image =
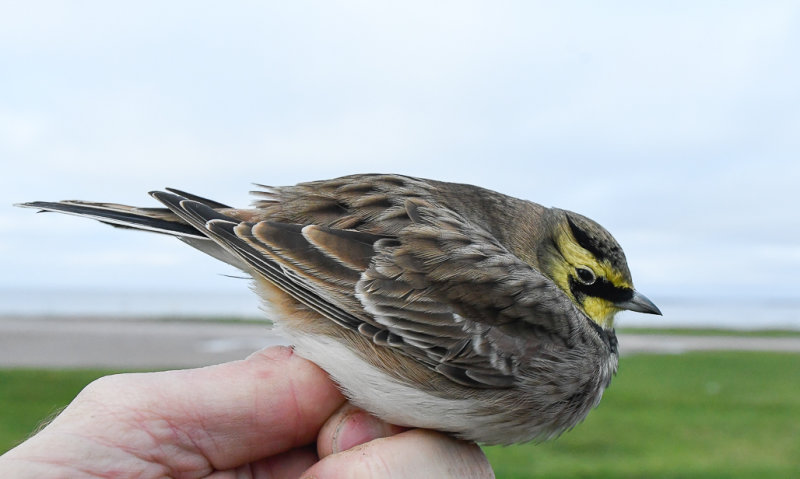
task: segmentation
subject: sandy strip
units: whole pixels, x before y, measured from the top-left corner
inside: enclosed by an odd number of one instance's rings
[[[0,367],[88,367],[148,369],[153,368],[180,368],[204,366],[243,358],[262,347],[286,343],[283,339],[271,332],[269,324],[228,323],[191,321],[158,321],[135,319],[112,320],[73,318],[50,318],[18,317],[14,318],[0,318]]]

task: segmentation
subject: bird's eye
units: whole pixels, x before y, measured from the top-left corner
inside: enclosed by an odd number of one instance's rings
[[[576,268],[576,272],[578,280],[585,285],[589,285],[593,284],[596,280],[596,276],[592,270],[585,268],[580,267]]]

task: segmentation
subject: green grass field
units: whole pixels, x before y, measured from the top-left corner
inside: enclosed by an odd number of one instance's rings
[[[622,359],[619,372],[597,410],[593,411],[584,423],[555,441],[538,445],[486,448],[499,478],[745,478],[800,477],[800,355],[760,353],[693,353],[673,356],[636,356]]]
[[[619,374],[599,406],[585,422],[556,440],[548,443],[485,448],[499,478],[745,478],[800,477],[800,355],[763,353],[694,353],[682,355],[638,356],[622,358]],[[24,438],[44,419],[58,411],[89,381],[111,371],[60,371],[0,370],[0,451],[5,451]]]

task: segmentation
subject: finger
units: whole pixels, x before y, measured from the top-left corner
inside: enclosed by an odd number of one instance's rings
[[[310,467],[318,461],[318,457],[312,445],[304,448],[294,449],[258,462],[251,466],[252,477],[257,478],[296,478],[300,476],[304,470]],[[238,477],[244,477],[240,475]]]
[[[481,449],[475,444],[457,440],[441,433],[428,430],[414,429],[389,437],[378,439],[336,454],[329,455],[306,471],[301,477],[309,479],[367,479],[371,478],[412,479],[423,477],[474,479],[495,478],[491,468]]]
[[[349,403],[344,403],[326,422],[321,429],[317,439],[317,450],[320,458],[349,449],[355,446],[380,438],[397,434],[408,429],[393,425],[381,420],[358,408]]]
[[[65,412],[76,416],[106,414],[114,424],[125,423],[129,425],[125,446],[163,463],[184,470],[189,467],[194,470],[227,470],[313,442],[326,419],[343,403],[344,399],[324,371],[285,347],[272,347],[259,352],[244,360],[199,369],[123,375],[107,377],[87,388]],[[120,440],[115,436],[110,436],[109,441]]]
[[[222,471],[217,471],[207,476],[206,479],[230,479],[246,477],[251,478],[297,478],[308,468],[319,460],[312,446],[302,448],[294,449],[232,470]]]

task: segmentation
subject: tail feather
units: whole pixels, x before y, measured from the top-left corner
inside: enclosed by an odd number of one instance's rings
[[[210,239],[206,230],[200,222],[196,227],[183,219],[168,208],[142,208],[112,203],[70,201],[51,202],[37,201],[18,204],[15,206],[38,209],[42,212],[55,212],[89,218],[120,228],[141,230],[173,236],[195,248],[209,255],[244,271],[251,269],[243,263],[241,259]],[[202,202],[210,208],[230,208],[220,203],[173,189],[168,190],[181,196],[160,193],[177,199]],[[153,194],[157,199],[159,194]]]
[[[50,202],[36,201],[15,205],[22,207],[38,209],[42,212],[56,212],[78,216],[91,218],[116,227],[143,230],[175,236],[202,239],[207,239],[206,235],[202,233],[166,208],[138,208],[124,205],[109,203],[98,203],[78,201],[70,201]]]

